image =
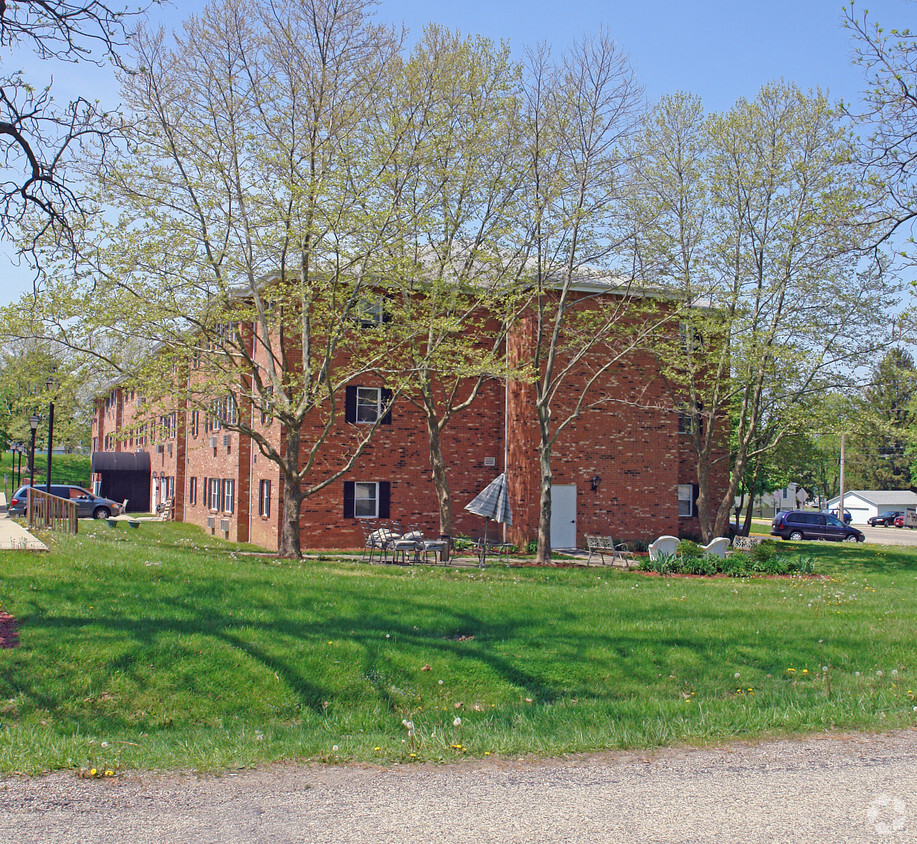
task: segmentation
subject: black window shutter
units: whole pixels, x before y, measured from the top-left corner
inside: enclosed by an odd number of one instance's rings
[[[393,396],[392,390],[383,387],[381,390],[381,395],[382,405],[385,411],[380,424],[387,425],[391,425],[392,423],[391,405]]]
[[[357,392],[357,386],[346,386],[345,391],[345,421],[349,423],[356,423]]]
[[[698,514],[697,501],[699,493],[699,484],[692,484],[692,511],[691,515],[697,518]]]
[[[382,297],[382,323],[385,324],[392,322],[393,318],[391,308],[391,303],[394,301],[392,295],[387,294]]]
[[[355,518],[354,508],[355,488],[354,482],[350,481],[345,481],[343,486],[344,492],[343,496],[344,518],[349,519]]]
[[[390,518],[390,498],[391,494],[390,487],[390,482],[378,482],[378,516],[381,520]]]

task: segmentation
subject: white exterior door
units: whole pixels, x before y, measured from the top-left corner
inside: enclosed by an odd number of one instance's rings
[[[551,489],[552,499],[551,524],[551,543],[552,549],[576,549],[577,534],[576,519],[577,510],[576,505],[576,484],[572,485],[552,485]]]

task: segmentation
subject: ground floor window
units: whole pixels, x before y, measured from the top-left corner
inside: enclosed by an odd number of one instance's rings
[[[193,476],[189,478],[189,489],[188,496],[190,505],[197,505],[197,477]]]
[[[234,497],[235,483],[234,479],[224,479],[222,482],[222,499],[220,509],[225,513],[234,513]]]
[[[205,503],[209,510],[216,510],[219,508],[221,487],[221,481],[217,478],[210,478],[207,487],[207,499]]]
[[[344,483],[344,518],[390,518],[390,482],[354,482],[350,481]]]
[[[260,480],[259,485],[259,516],[270,517],[271,501],[271,480]]]
[[[694,515],[694,488],[692,484],[678,484],[678,513],[679,517],[690,517]]]

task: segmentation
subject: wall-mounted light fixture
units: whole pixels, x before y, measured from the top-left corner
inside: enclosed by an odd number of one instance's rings
[[[599,486],[601,482],[601,477],[595,474],[590,481],[590,488],[593,492],[597,491]]]

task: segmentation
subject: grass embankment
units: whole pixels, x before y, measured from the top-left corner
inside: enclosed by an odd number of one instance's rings
[[[915,725],[917,554],[905,549],[807,543],[798,548],[817,557],[816,571],[829,578],[740,579],[666,578],[606,569],[433,569],[325,561],[290,564],[245,555],[189,526],[145,523],[137,531],[84,522],[79,537],[57,539],[50,554],[4,553],[0,599],[19,621],[19,648],[0,651],[0,770],[36,772],[53,768],[220,768],[293,758],[387,762],[530,754],[551,755],[608,748],[645,747],[832,729],[888,729]]]
[[[91,458],[87,455],[65,454],[53,454],[52,459],[52,483],[70,483],[87,487],[90,483],[90,473]],[[19,457],[15,454],[15,467],[13,463],[13,452],[0,452],[0,474],[5,480],[2,488],[8,497],[17,489],[16,483],[19,479]],[[47,452],[35,454],[35,475],[36,485],[45,483],[47,470]],[[23,454],[22,459],[22,480],[27,483],[29,479],[28,464],[28,454]]]

